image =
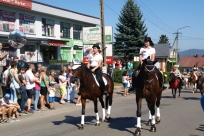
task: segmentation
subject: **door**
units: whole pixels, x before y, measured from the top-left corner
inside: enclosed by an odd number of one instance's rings
[[[71,48],[67,47],[61,47],[60,52],[62,60],[66,60],[67,62],[71,62]]]

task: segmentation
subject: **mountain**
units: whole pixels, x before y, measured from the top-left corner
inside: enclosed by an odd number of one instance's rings
[[[184,56],[192,56],[196,55],[200,56],[204,55],[204,49],[188,49],[190,50],[180,51],[179,52],[179,58],[183,57]]]

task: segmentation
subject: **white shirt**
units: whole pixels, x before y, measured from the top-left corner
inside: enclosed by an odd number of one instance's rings
[[[2,82],[5,86],[6,83],[6,79],[8,78],[8,73],[10,69],[6,69],[3,73],[2,78]]]
[[[99,61],[99,60],[103,60],[102,55],[98,53],[94,56],[95,55],[90,55],[89,59],[90,63],[91,68],[92,67],[96,67],[98,65]]]
[[[61,79],[66,80],[66,77],[62,76],[64,75],[59,75],[59,79],[58,77],[59,81],[59,84],[60,86],[68,84],[66,83],[68,82],[61,82],[60,78]]]
[[[26,85],[26,89],[31,89],[35,87],[35,82],[31,82],[30,80],[35,78],[31,70],[27,70],[25,74]]]
[[[126,80],[127,76],[122,76],[122,83],[128,83],[128,81],[127,78]]]
[[[3,106],[5,104],[9,104],[13,103],[11,100],[5,101],[3,97],[1,100],[0,98],[0,106]]]
[[[151,60],[152,55],[153,54],[157,53],[155,52],[155,48],[153,48],[150,46],[149,48],[143,47],[140,49],[140,53],[142,56],[143,61],[145,59],[146,59],[149,55]]]
[[[49,97],[54,97],[55,95],[54,89],[56,89],[54,87],[50,87]]]

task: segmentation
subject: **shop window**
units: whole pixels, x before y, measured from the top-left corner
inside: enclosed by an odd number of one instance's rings
[[[6,11],[0,10],[0,31],[2,31],[9,32],[14,30],[15,28],[15,12]]]
[[[54,20],[53,20],[42,18],[42,35],[45,36],[54,36],[54,24],[55,24]]]
[[[60,30],[61,38],[70,38],[70,23],[61,22],[60,25]]]
[[[80,25],[75,25],[74,23],[73,28],[73,39],[82,39],[82,26]]]
[[[33,16],[23,14],[19,14],[19,19],[20,23],[19,26],[19,30],[27,34],[34,34],[34,27],[35,17]]]

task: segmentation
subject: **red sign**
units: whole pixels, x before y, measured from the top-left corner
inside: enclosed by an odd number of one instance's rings
[[[49,45],[54,46],[65,46],[67,44],[63,41],[51,40],[49,40],[48,43]]]
[[[113,57],[109,56],[107,56],[106,59],[106,64],[113,64]],[[86,57],[83,58],[83,63],[88,63],[88,58]]]
[[[0,3],[3,3],[8,4],[13,6],[17,6],[23,8],[30,9],[31,11],[32,7],[32,1],[30,0],[0,0]]]

